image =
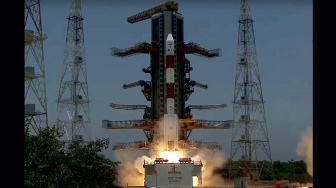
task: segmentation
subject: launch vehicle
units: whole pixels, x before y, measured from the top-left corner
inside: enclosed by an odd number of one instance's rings
[[[212,58],[220,56],[220,49],[208,50],[193,42],[187,43],[184,42],[184,21],[182,15],[177,12],[178,8],[177,3],[169,1],[161,5],[152,8],[132,16],[127,19],[128,23],[134,23],[148,19],[151,19],[151,43],[141,42],[132,47],[123,49],[111,48],[111,54],[115,56],[122,57],[142,53],[150,55],[150,66],[142,70],[145,74],[150,74],[151,80],[149,81],[140,80],[132,83],[123,85],[124,90],[138,86],[142,86],[141,90],[147,101],[150,101],[151,106],[143,105],[139,105],[119,104],[111,103],[110,106],[115,109],[136,110],[140,109],[144,110],[143,119],[114,121],[106,120],[102,120],[102,127],[106,129],[137,129],[142,130],[145,134],[148,140],[123,143],[118,142],[112,146],[112,150],[148,150],[148,155],[153,161],[144,161],[143,167],[145,168],[145,185],[159,187],[189,185],[194,175],[198,180],[198,185],[202,185],[202,161],[195,162],[187,155],[188,151],[201,149],[208,150],[221,150],[221,145],[215,142],[205,142],[201,140],[190,140],[189,137],[193,129],[227,129],[231,128],[232,120],[223,121],[194,119],[191,113],[191,109],[198,109],[205,110],[225,108],[227,104],[203,105],[185,105],[193,91],[195,86],[204,89],[208,89],[208,85],[200,83],[190,78],[190,74],[193,69],[190,65],[190,61],[186,58],[185,54],[196,54],[208,58]],[[178,153],[179,160],[172,162],[164,158],[164,152]],[[171,165],[172,167],[182,170],[177,172],[171,169]],[[165,182],[159,186],[160,182]]]
[[[169,33],[167,38],[165,42],[166,43],[165,47],[166,65],[166,102],[167,110],[166,108],[167,113],[164,115],[163,120],[163,130],[161,131],[162,137],[163,138],[161,142],[162,143],[164,143],[164,151],[177,151],[178,149],[178,115],[174,112],[175,106],[175,84],[174,61],[174,50],[175,52],[174,45],[174,40],[171,34]]]
[[[188,150],[207,149],[216,150],[221,149],[221,145],[214,142],[207,142],[200,140],[190,140],[189,137],[193,129],[227,129],[231,128],[232,120],[221,121],[193,119],[191,111],[193,109],[207,110],[214,109],[225,108],[227,104],[203,105],[186,105],[186,102],[194,91],[194,87],[208,89],[208,85],[200,83],[190,78],[191,70],[190,61],[186,58],[185,54],[196,54],[208,58],[220,57],[220,49],[208,50],[193,42],[187,43],[184,42],[184,21],[182,15],[177,12],[178,8],[177,3],[170,1],[152,8],[127,18],[128,23],[134,23],[148,19],[151,19],[152,27],[151,43],[144,42],[139,43],[132,47],[123,49],[111,48],[111,53],[113,56],[124,57],[141,53],[150,55],[150,66],[141,70],[145,73],[150,74],[152,80],[148,81],[141,80],[132,83],[123,85],[124,90],[138,86],[142,87],[141,91],[145,97],[151,104],[150,106],[144,105],[137,105],[119,104],[111,103],[110,106],[115,109],[135,110],[144,109],[143,119],[114,121],[108,120],[102,120],[102,126],[106,129],[138,129],[144,131],[147,141],[137,141],[125,143],[118,142],[111,147],[114,150],[136,149],[149,151],[149,157],[154,159],[161,156],[162,151],[178,151],[181,153]]]

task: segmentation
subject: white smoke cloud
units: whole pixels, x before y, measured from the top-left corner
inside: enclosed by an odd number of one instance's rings
[[[145,158],[147,160],[143,153],[144,152],[132,150],[127,150],[125,151],[116,151],[115,153],[117,160],[121,162],[121,163],[118,168],[119,173],[118,178],[118,184],[120,185],[127,186],[135,186],[144,185],[144,170],[142,166]]]
[[[206,164],[206,160],[202,158],[199,154],[194,155],[196,156],[191,157],[192,160],[197,161],[201,161],[203,165],[202,167],[202,171],[204,171],[205,170],[207,165]]]
[[[127,151],[117,151],[115,152],[117,160],[121,162],[118,169],[119,170],[118,181],[119,185],[126,186],[140,186],[144,185],[144,169],[143,167],[144,161],[148,162],[154,160],[143,154],[143,152],[125,150]],[[213,172],[216,168],[221,167],[227,162],[227,158],[225,156],[222,151],[212,150],[200,150],[196,152],[198,153],[189,154],[194,161],[202,161],[203,166],[202,169],[202,186],[216,186],[222,184],[224,184],[224,180],[218,175],[213,174]]]
[[[213,171],[217,168],[223,167],[223,165],[227,162],[227,158],[226,157],[222,151],[214,150],[201,150],[197,152],[197,154],[192,157],[191,158],[196,161],[197,161],[201,160],[203,165],[202,170],[202,186],[217,186],[225,183],[223,179],[220,175],[214,174],[213,175]]]
[[[117,160],[121,162],[119,166],[119,170],[118,181],[119,185],[126,186],[140,186],[144,185],[144,169],[143,167],[144,161],[149,162],[158,157],[163,157],[164,146],[162,138],[163,134],[163,122],[159,121],[157,125],[158,129],[154,135],[154,140],[160,141],[156,148],[158,152],[153,156],[152,155],[153,159],[150,158],[143,153],[134,150],[118,151],[115,152]],[[179,157],[189,157],[195,161],[202,161],[203,166],[202,169],[202,186],[216,186],[224,183],[223,178],[218,175],[213,174],[213,172],[216,168],[221,167],[227,162],[227,159],[222,151],[212,150],[196,150],[198,151],[183,152],[179,152]],[[190,156],[195,156],[191,158]]]
[[[302,156],[306,158],[307,168],[308,172],[312,177],[313,175],[313,134],[312,127],[308,128],[307,128],[305,132],[302,133],[301,137],[296,149],[296,153],[300,156]]]
[[[145,174],[143,165],[145,160],[147,162],[149,162],[153,160],[147,156],[143,155],[145,156],[138,157],[134,162],[134,167],[143,175]]]

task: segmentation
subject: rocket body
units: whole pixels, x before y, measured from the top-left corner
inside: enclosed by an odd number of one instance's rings
[[[166,67],[165,75],[166,85],[166,103],[167,101],[166,107],[167,105],[167,110],[166,110],[168,115],[173,115],[175,110],[174,111],[175,105],[175,80],[174,61],[174,42],[173,38],[171,34],[168,34],[168,36],[166,42]]]
[[[166,65],[165,77],[166,83],[165,81],[166,89],[166,112],[163,119],[163,136],[164,150],[167,151],[177,151],[178,149],[178,128],[179,126],[177,113],[176,115],[175,111],[175,80],[174,61],[175,49],[174,40],[171,34],[168,34],[166,41],[165,47]]]

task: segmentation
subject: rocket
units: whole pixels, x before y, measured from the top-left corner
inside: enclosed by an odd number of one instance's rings
[[[166,112],[163,118],[163,142],[165,151],[178,151],[178,130],[179,125],[178,116],[175,112],[175,79],[174,62],[175,48],[173,36],[169,33],[166,40],[165,49],[166,65],[165,70],[166,100]]]

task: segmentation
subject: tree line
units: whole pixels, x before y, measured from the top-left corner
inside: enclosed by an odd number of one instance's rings
[[[278,160],[274,161],[273,162],[273,178],[271,174],[264,171],[261,172],[260,176],[260,180],[287,180],[291,182],[308,183],[313,183],[313,177],[308,173],[307,168],[307,164],[305,161],[301,160],[298,161],[290,160],[286,162],[282,162]],[[248,173],[248,170],[241,168],[241,166],[237,165],[236,166],[232,165],[231,172],[230,171],[230,162],[227,162],[221,167],[214,170],[214,174],[218,174],[225,180],[233,179],[237,173],[242,172],[243,175],[243,173]],[[244,172],[244,169],[247,170]]]
[[[103,188],[107,187],[112,188],[118,188],[114,183],[116,176],[116,168],[119,162],[110,160],[101,153],[101,151],[109,146],[109,139],[100,139],[93,141],[83,143],[79,142],[74,142],[68,143],[60,140],[64,133],[54,126],[41,129],[36,135],[30,134],[29,127],[25,126],[24,135],[24,187],[31,188],[31,187],[38,188],[58,188],[62,187],[73,188],[92,188],[96,187]]]

